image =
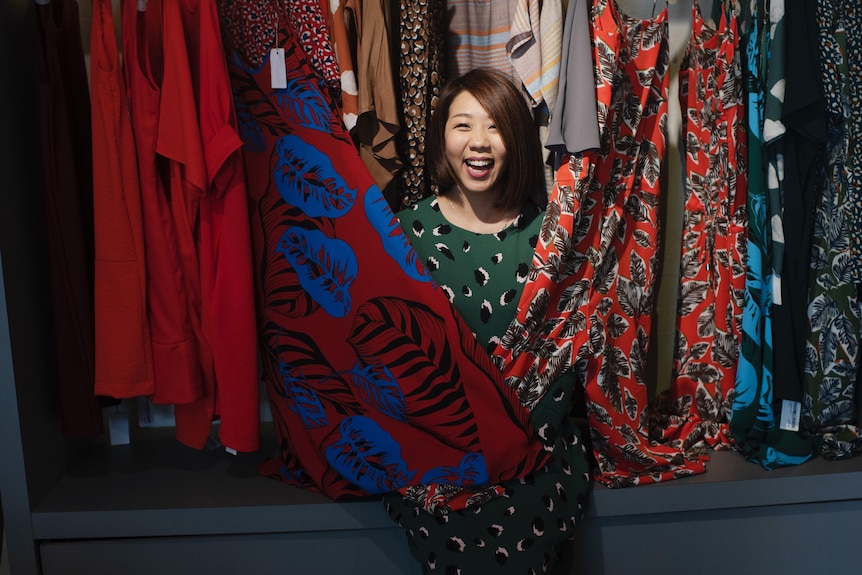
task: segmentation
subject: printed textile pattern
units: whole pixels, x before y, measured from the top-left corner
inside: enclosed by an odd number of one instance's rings
[[[335,0],[329,3],[332,43],[337,59],[341,89],[341,106],[342,118],[347,129],[352,130],[356,124],[359,112],[358,93],[358,85],[356,77],[356,63],[353,56],[350,38],[351,33],[355,34],[355,29],[350,29],[347,24],[348,19],[355,25],[355,12],[352,8],[348,9],[347,0]]]
[[[522,478],[504,482],[505,496],[479,502],[469,508],[448,513],[443,517],[426,513],[410,499],[405,499],[396,493],[384,495],[383,502],[389,516],[405,530],[410,551],[421,566],[424,574],[442,573],[571,574],[573,558],[571,539],[583,517],[590,481],[590,475],[585,446],[579,431],[567,413],[575,387],[582,384],[572,376],[556,382],[530,416],[535,429],[554,430],[544,438],[554,454],[552,459],[541,469]]]
[[[585,389],[593,452],[599,466],[597,480],[611,487],[651,483],[704,472],[704,457],[686,454],[678,447],[650,441],[647,416],[648,394],[643,375],[652,313],[659,217],[660,162],[666,147],[667,90],[669,57],[667,9],[651,20],[637,20],[620,13],[612,0],[598,0],[591,9],[591,27],[601,140],[601,148],[568,156],[557,173],[532,266],[515,321],[505,335],[493,357],[527,406],[534,406],[560,374],[580,360],[577,370],[586,372]]]
[[[767,93],[774,72],[771,68],[771,52],[779,47],[772,44],[774,27],[765,25],[762,7],[755,4],[743,37],[743,43],[746,47],[746,78],[748,109],[748,232],[746,274],[740,356],[737,368],[730,429],[735,445],[749,460],[759,462],[767,469],[802,463],[811,456],[810,444],[799,438],[794,432],[781,430],[777,427],[774,409],[773,368],[773,333],[771,312],[774,298],[774,246],[775,218],[780,217],[780,132],[773,119],[781,115],[775,111],[777,103]]]
[[[823,6],[830,5],[835,11],[843,11],[845,23],[846,45],[845,53],[847,72],[843,80],[847,87],[847,104],[845,122],[845,136],[848,149],[846,170],[848,179],[847,194],[844,200],[844,208],[847,212],[848,221],[857,223],[849,228],[850,256],[850,272],[855,284],[862,284],[862,225],[858,224],[862,221],[862,100],[862,34],[862,5],[858,2],[846,1],[837,6],[834,1],[824,0]]]
[[[415,484],[448,485],[433,502],[441,509],[464,508],[476,489],[483,498],[499,494],[491,485],[528,474],[546,463],[547,456],[525,409],[443,293],[420,264],[398,222],[360,158],[344,126],[318,85],[290,27],[279,29],[279,45],[285,48],[287,89],[271,89],[269,61],[257,67],[244,59],[243,48],[255,39],[249,28],[237,37],[227,33],[225,45],[244,148],[256,266],[262,368],[281,453],[261,465],[261,473],[341,499],[402,490]],[[220,4],[223,30],[236,31],[241,12],[235,2]]]
[[[537,240],[537,233],[542,221],[542,212],[534,206],[527,206],[517,218],[495,234],[479,234],[450,224],[439,209],[439,197],[430,197],[399,214],[400,223],[419,257],[463,318],[473,330],[481,345],[490,352],[496,347],[514,315],[523,287],[527,280],[529,267]]]
[[[819,435],[821,455],[831,459],[849,457],[862,449],[859,429],[853,423],[856,414],[855,397],[860,355],[859,348],[862,329],[862,313],[852,272],[854,261],[850,247],[849,230],[854,224],[846,210],[848,179],[848,137],[846,119],[851,118],[849,91],[850,71],[847,55],[847,31],[862,22],[846,20],[848,14],[837,0],[820,0],[816,9],[821,38],[821,67],[827,106],[827,156],[822,193],[818,199],[813,229],[808,314],[810,329],[805,355],[805,389],[802,408],[802,429]]]
[[[657,409],[664,439],[678,441],[683,449],[725,448],[730,444],[728,425],[740,336],[740,317],[745,279],[745,204],[746,200],[744,106],[738,34],[735,20],[723,14],[716,29],[707,25],[696,3],[692,10],[692,30],[680,74],[679,95],[682,114],[682,135],[685,171],[684,206],[676,328],[676,343],[671,385]]]
[[[446,43],[445,38],[445,3],[441,0],[404,0],[400,6],[400,100],[403,105],[403,125],[398,138],[399,155],[403,164],[397,184],[398,194],[404,206],[411,206],[434,191],[434,185],[426,186],[424,149],[425,145],[426,123],[435,104],[441,88],[446,79],[445,72]],[[418,46],[425,47],[419,51]]]
[[[324,79],[333,99],[340,109],[341,91],[341,77],[339,72],[338,61],[331,39],[332,37],[328,23],[329,11],[324,12],[323,3],[319,0],[279,0],[284,2],[292,25],[297,35],[298,41],[309,58],[312,68]]]
[[[771,237],[771,269],[772,299],[776,304],[781,305],[781,275],[784,258],[784,233],[782,216],[784,168],[783,137],[787,130],[781,119],[783,111],[786,79],[785,68],[786,41],[785,28],[785,0],[768,0],[768,23],[765,27],[761,44],[764,53],[762,57],[765,79],[763,95],[764,105],[762,136],[767,165],[766,180],[768,199],[768,226],[767,230]]]

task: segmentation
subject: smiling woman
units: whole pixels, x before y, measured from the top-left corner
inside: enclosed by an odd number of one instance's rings
[[[400,221],[418,256],[488,353],[493,353],[514,318],[543,222],[545,191],[540,142],[529,111],[519,90],[500,72],[477,69],[446,85],[429,124],[426,166],[441,191],[437,197],[431,197],[400,213]],[[496,490],[484,489],[471,497],[465,510],[446,509],[436,503],[444,494],[439,488],[417,485],[383,497],[389,513],[406,531],[410,549],[426,573],[569,573],[573,561],[571,542],[590,481],[581,436],[568,414],[576,378],[567,370],[531,411],[530,420],[553,459],[539,470],[524,477],[501,482]]]

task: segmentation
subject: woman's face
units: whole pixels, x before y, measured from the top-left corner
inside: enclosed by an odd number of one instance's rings
[[[507,152],[501,135],[497,129],[494,120],[470,92],[463,91],[452,100],[445,129],[446,158],[457,177],[457,185],[464,194],[490,194],[496,198],[501,193],[501,178],[507,168]]]

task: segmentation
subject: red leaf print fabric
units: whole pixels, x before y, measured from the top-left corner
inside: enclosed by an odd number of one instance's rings
[[[220,3],[235,101],[240,124],[251,206],[263,371],[281,453],[261,467],[262,472],[295,485],[318,490],[335,499],[359,497],[445,480],[454,484],[445,494],[447,508],[463,508],[475,490],[493,489],[494,483],[522,476],[544,465],[547,457],[529,421],[529,415],[438,286],[416,264],[416,256],[350,138],[326,90],[309,65],[284,12],[248,21],[243,2]],[[258,38],[271,38],[271,22],[281,23],[277,36],[286,60],[287,88],[271,89],[268,54],[257,49]]]
[[[595,66],[601,148],[571,155],[557,172],[551,202],[533,262],[533,273],[523,295],[516,323],[511,327],[494,358],[527,406],[536,404],[558,372],[574,362],[586,377],[585,389],[593,452],[598,463],[597,480],[611,487],[651,483],[704,472],[704,458],[686,454],[681,448],[651,440],[648,422],[648,395],[643,376],[653,304],[659,219],[660,163],[666,148],[667,74],[669,62],[666,9],[651,20],[635,20],[620,12],[612,0],[595,0],[590,14]]]
[[[729,428],[741,335],[747,232],[746,137],[742,71],[736,18],[722,14],[718,29],[709,28],[696,5],[692,8],[692,32],[680,75],[680,102],[683,118],[682,140],[685,147],[685,196],[675,358],[671,387],[662,407],[664,438],[681,441],[687,446],[698,444],[718,449],[732,446]]]

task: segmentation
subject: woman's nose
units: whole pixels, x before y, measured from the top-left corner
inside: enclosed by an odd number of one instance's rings
[[[477,129],[472,132],[471,143],[474,147],[487,147],[490,140],[486,130]]]

